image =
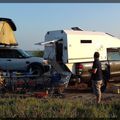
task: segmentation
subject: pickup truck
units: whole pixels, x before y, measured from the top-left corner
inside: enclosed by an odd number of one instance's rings
[[[107,83],[108,82],[120,82],[120,48],[111,48],[107,49],[107,60],[105,61],[101,61],[103,75],[103,79],[104,83],[102,87],[102,91],[104,91],[106,89]],[[87,86],[91,86],[91,76],[92,62],[84,62],[76,64],[76,73],[78,80],[78,81],[75,82],[78,82],[79,80],[80,83],[83,82],[87,84],[89,85]]]

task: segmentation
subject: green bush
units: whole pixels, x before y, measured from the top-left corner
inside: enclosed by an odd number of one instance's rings
[[[44,51],[26,51],[28,54],[34,56],[39,57],[43,57]]]
[[[33,51],[32,54],[37,57],[43,57],[44,52],[42,51]]]

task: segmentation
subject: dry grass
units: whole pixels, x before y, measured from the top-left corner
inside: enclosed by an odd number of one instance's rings
[[[16,98],[1,98],[0,101],[0,118],[12,118],[16,117],[35,118],[39,117],[40,118],[119,118],[120,116],[120,110],[119,112],[120,105],[120,101],[114,101],[110,104],[102,104],[98,105],[93,103],[82,101],[80,99],[73,101],[75,100],[60,99],[54,98],[56,99],[44,99],[28,98],[24,99]]]

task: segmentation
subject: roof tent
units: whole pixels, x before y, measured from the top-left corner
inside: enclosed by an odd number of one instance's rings
[[[13,46],[19,45],[18,44],[15,38],[14,31],[18,30],[17,29],[16,26],[12,20],[8,18],[0,18],[0,45],[4,45]]]

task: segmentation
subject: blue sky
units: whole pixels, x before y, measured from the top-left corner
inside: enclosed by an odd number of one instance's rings
[[[44,41],[44,37],[47,31],[53,30],[64,29],[69,29],[72,27],[77,26],[85,30],[90,30],[106,32],[110,33],[120,38],[120,3],[114,4],[116,3],[5,3],[1,3],[0,6],[0,17],[4,17],[11,18],[15,23],[17,27],[17,31],[15,32],[16,38],[18,42],[20,47],[25,50],[39,50],[43,49],[43,47],[34,45],[34,43]]]

